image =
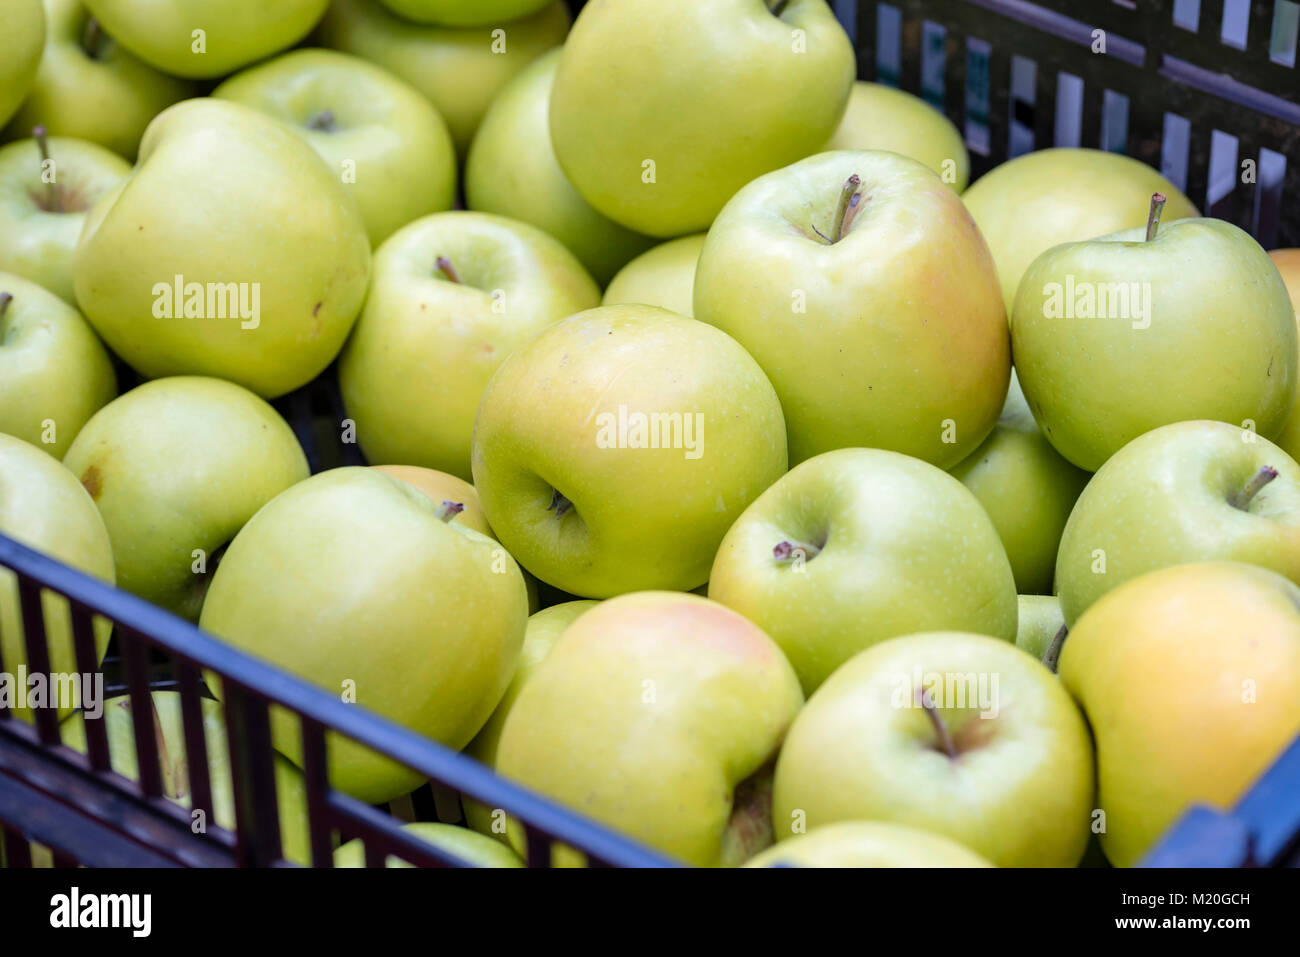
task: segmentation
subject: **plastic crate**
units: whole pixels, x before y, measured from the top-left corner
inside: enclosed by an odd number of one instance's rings
[[[117,623],[106,666],[107,691],[129,692],[135,701],[156,688],[179,690],[195,805],[211,820],[212,803],[200,710],[203,670],[222,675],[235,800],[236,828],[193,833],[190,813],[166,800],[148,712],[133,708],[141,780],[135,783],[110,772],[102,722],[87,721],[87,755],[62,747],[53,713],[39,710],[31,726],[0,712],[0,846],[10,867],[31,864],[30,842],[52,848],[54,866],[247,866],[279,863],[281,854],[270,738],[270,707],[285,707],[301,716],[313,861],[328,866],[334,834],[365,839],[367,864],[378,867],[390,853],[430,867],[464,863],[401,831],[401,819],[328,788],[324,733],[338,732],[417,769],[442,787],[418,791],[412,802],[421,819],[458,817],[458,792],[505,811],[525,826],[530,867],[549,864],[554,840],[581,849],[595,866],[669,866],[674,862],[497,776],[476,762],[224,645],[183,620],[0,536],[0,565],[17,574],[31,670],[47,669],[40,591],[44,588],[69,598],[79,670],[94,671],[91,620],[98,613]],[[1095,146],[1128,153],[1158,167],[1208,212],[1250,229],[1265,246],[1300,245],[1300,73],[1286,29],[1300,11],[1262,0],[1226,4],[1220,0],[1128,0],[895,0],[834,3],[857,46],[860,75],[915,91],[946,112],[966,134],[975,177],[1011,156],[1049,145]],[[1300,864],[1300,745],[1297,739],[1230,813],[1193,808],[1144,862],[1150,866],[1231,866]],[[358,448],[339,439],[346,416],[332,371],[276,403],[304,447],[312,471],[364,462]],[[1241,176],[1243,159],[1254,160],[1254,178]]]

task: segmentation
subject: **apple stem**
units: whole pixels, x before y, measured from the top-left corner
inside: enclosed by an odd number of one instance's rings
[[[785,540],[777,544],[773,549],[774,558],[779,562],[794,561],[800,554],[805,561],[813,559],[820,554],[821,548],[813,544]]]
[[[92,59],[98,59],[102,51],[101,47],[104,36],[101,25],[96,18],[92,16],[87,20],[82,36],[81,45],[85,53]]]
[[[14,298],[12,294],[6,291],[0,291],[0,319],[1,321],[4,317],[10,304]]]
[[[1146,232],[1145,241],[1150,242],[1155,238],[1159,225],[1162,212],[1166,202],[1166,196],[1159,192],[1152,194]]]
[[[445,500],[436,508],[436,514],[439,519],[445,522],[449,522],[464,510],[465,506],[461,503],[449,500]]]
[[[1056,673],[1061,652],[1064,643],[1068,635],[1068,627],[1063,624],[1056,633],[1042,657],[1041,661],[1052,673]]]
[[[46,184],[48,212],[63,212],[61,197],[56,174]],[[33,128],[32,135],[37,143],[41,158],[42,174],[46,163],[50,160],[47,131],[43,125],[38,125]]]
[[[918,688],[916,692],[917,701],[929,717],[944,752],[949,758],[955,760],[959,755],[950,733],[937,708],[934,706],[932,696],[926,693],[923,688]]]
[[[314,114],[310,117],[306,125],[308,129],[327,132],[334,132],[337,128],[336,117],[332,110],[326,109]]]
[[[439,256],[436,260],[436,267],[449,281],[460,284],[461,280],[451,262],[447,257]]]
[[[148,696],[153,720],[157,754],[161,771],[164,777],[164,786],[170,785],[168,796],[174,798],[179,797],[181,792],[176,772],[178,769],[172,767],[160,716],[154,696],[150,692]]]
[[[550,503],[547,507],[547,510],[555,510],[557,520],[561,518],[572,509],[573,503],[557,490],[557,489],[553,489],[553,493]]]
[[[833,245],[842,239],[856,214],[861,198],[859,190],[861,183],[860,178],[856,173],[848,178],[843,186],[838,200],[833,223],[833,233],[830,241]]]
[[[1231,497],[1230,504],[1241,510],[1246,511],[1254,497],[1279,474],[1274,467],[1266,465],[1260,468],[1243,487]]]

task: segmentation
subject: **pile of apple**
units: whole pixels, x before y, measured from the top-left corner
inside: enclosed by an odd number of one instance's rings
[[[0,531],[198,623],[210,632],[687,863],[832,866],[1134,865],[1193,802],[1229,807],[1300,730],[1300,434],[1297,321],[1300,251],[1267,252],[1233,224],[1206,218],[1158,172],[1122,156],[1077,149],[1041,150],[1002,165],[973,184],[959,131],[921,99],[855,79],[854,49],[823,0],[593,0],[576,19],[549,0],[0,0],[0,326]],[[348,418],[321,426],[374,464],[311,474],[296,434],[269,403],[335,368]],[[519,864],[525,825],[467,799],[465,827],[417,823],[415,832],[482,864]],[[425,783],[409,769],[337,736],[329,743],[333,785],[374,805],[395,801]],[[290,715],[273,727],[287,856],[306,857],[300,737]],[[169,796],[189,802],[178,702],[159,692],[152,703]],[[25,660],[15,584],[7,572],[0,585],[4,662]],[[107,707],[116,766],[134,775],[129,700]],[[74,670],[66,606],[46,596],[54,669]],[[214,776],[220,823],[231,821],[228,772]],[[112,355],[146,381],[120,395]],[[219,707],[206,712],[213,755],[225,750]],[[68,743],[85,747],[80,714],[69,716]]]

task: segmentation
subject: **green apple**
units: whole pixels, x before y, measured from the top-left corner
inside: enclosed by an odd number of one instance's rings
[[[314,27],[330,0],[126,0],[82,0],[106,30],[131,52],[165,73],[187,78],[213,78],[223,76],[296,44]]]
[[[1006,394],[1010,372],[1010,343],[992,259],[958,196],[924,165],[893,153],[846,151],[820,154],[754,180],[732,198],[709,231],[695,276],[694,316],[736,337],[771,378],[785,413],[792,464],[836,448],[868,446],[907,453],[947,469],[974,450],[996,425]]]
[[[40,286],[14,275],[0,272],[0,431],[42,447],[60,459],[88,419],[116,395],[116,378],[108,353],[83,318],[74,308]]]
[[[119,586],[186,618],[196,621],[223,548],[263,505],[309,474],[306,459],[291,428],[269,404],[244,388],[217,378],[171,377],[145,383],[109,403],[89,420],[69,449],[63,462],[93,497],[111,536]]]
[[[770,763],[803,701],[797,679],[779,649],[757,626],[713,601],[685,593],[648,592],[611,599],[569,625],[519,693],[501,732],[496,765],[503,775],[572,807],[684,862],[698,866],[739,864],[772,841],[765,786],[751,787]]]
[[[393,14],[376,0],[332,0],[316,36],[325,45],[374,61],[402,78],[430,99],[446,122],[460,156],[465,157],[476,130],[494,99],[525,67],[545,52],[563,43],[571,20],[562,0],[554,0],[530,16],[506,23],[468,27],[438,26],[411,22]]]
[[[783,650],[799,677],[805,694],[813,693],[835,670],[861,650],[884,640],[920,631],[960,628],[1013,641],[1017,623],[1016,590],[1011,568],[995,528],[975,497],[955,479],[929,464],[897,453],[873,449],[847,449],[826,453],[797,466],[758,497],[729,530],[717,552],[709,579],[709,597],[743,614],[764,629]]]
[[[416,22],[461,26],[500,25],[502,21],[512,20],[531,15],[547,5],[551,0],[382,0],[385,6],[400,16]]]
[[[1167,197],[1166,221],[1199,215],[1191,201],[1157,171],[1130,157],[1099,150],[1072,148],[1051,148],[1032,152],[1001,164],[982,177],[965,192],[962,198],[992,251],[1008,312],[1012,307],[1022,275],[1041,253],[1058,244],[1085,240],[1139,226],[1146,221],[1151,193],[1159,192]]]
[[[1300,380],[1297,324],[1287,291],[1273,263],[1249,234],[1221,219],[1191,219],[1170,223],[1148,239],[1155,226],[1056,247],[1038,257],[1025,273],[1013,310],[1012,341],[1020,382],[1029,405],[1048,440],[1066,459],[1092,472],[1128,442],[1161,425],[1195,419],[1212,419],[1242,425],[1270,438],[1281,431]]]
[[[998,425],[975,451],[949,471],[973,492],[993,520],[1012,566],[1018,592],[1030,594],[1050,594],[1060,536],[1072,508],[1090,476],[1060,456],[1042,433],[1029,410],[1013,368],[1008,394]]]
[[[229,101],[206,98],[181,102],[160,114],[146,130],[134,174],[98,200],[87,219],[75,253],[75,289],[82,311],[113,351],[148,378],[188,373],[226,378],[271,399],[314,379],[336,356],[363,302],[370,265],[370,250],[361,213],[333,171],[291,128],[255,110]]]
[[[194,95],[194,84],[163,74],[127,51],[102,29],[80,0],[44,0],[48,24],[45,48],[33,89],[10,123],[7,133],[25,137],[38,124],[57,136],[73,137],[98,144],[134,160],[143,132],[154,116],[175,102]]]
[[[602,301],[603,305],[641,303],[658,306],[688,317],[694,316],[693,296],[696,267],[707,236],[702,233],[664,242],[643,253],[623,267],[608,284]]]
[[[1235,561],[1264,566],[1300,583],[1300,466],[1277,446],[1252,432],[1219,422],[1190,420],[1158,428],[1132,441],[1107,461],[1081,494],[1062,536],[1056,571],[1056,585],[1066,622],[1073,626],[1085,610],[1110,590],[1149,571],[1172,565],[1205,561]]]
[[[165,798],[193,812],[192,829],[205,834],[208,823],[194,806],[180,693],[157,690],[150,695],[156,746]],[[232,770],[223,708],[219,702],[205,697],[200,702],[211,792],[213,821],[219,828],[234,829],[236,820]],[[273,761],[282,849],[285,859],[301,865],[310,864],[310,842],[305,785],[301,772],[288,760],[277,754]],[[108,699],[103,712],[112,769],[130,780],[139,781],[131,696]],[[84,716],[79,712],[69,717],[61,726],[62,743],[80,753],[88,751]]]
[[[113,584],[116,577],[109,533],[92,500],[73,474],[46,452],[18,438],[0,433],[0,533],[85,573]],[[0,659],[11,676],[28,665],[17,581],[11,570],[0,567]],[[79,673],[74,652],[69,608],[66,599],[47,591],[42,594],[42,607],[52,672],[68,674]],[[94,627],[98,657],[104,656],[113,623],[96,617]],[[77,702],[61,702],[60,714],[69,712]],[[21,718],[29,717],[26,705],[12,709]]]
[[[0,0],[0,9],[5,29],[0,38],[0,125],[7,121],[28,94],[35,80],[42,56],[47,27],[44,9],[40,0]]]
[[[320,154],[357,200],[372,247],[378,245],[400,227],[424,215],[451,208],[455,203],[457,160],[446,123],[423,95],[393,74],[365,60],[330,50],[295,50],[248,69],[222,83],[211,95],[251,106],[289,124]]]
[[[1099,806],[1105,816],[1100,838],[1106,856],[1116,867],[1132,866],[1194,803],[1229,809],[1300,730],[1300,588],[1270,570],[1233,563],[1185,564],[1148,573],[1108,593],[1076,623],[1064,645],[1060,662],[1060,679],[1085,710],[1096,743],[1099,774]]]
[[[1015,645],[1042,661],[1065,622],[1059,597],[1049,595],[1023,595],[1018,595],[1018,627]]]
[[[433,822],[416,822],[404,826],[403,831],[455,856],[476,867],[519,868],[525,866],[519,856],[502,843],[460,826]],[[365,868],[365,848],[361,839],[355,839],[340,846],[334,853],[334,868]],[[414,866],[393,855],[388,855],[386,867],[408,868]]]
[[[522,645],[528,611],[525,584],[514,561],[498,543],[449,518],[455,514],[405,482],[372,469],[351,467],[323,472],[281,493],[254,516],[233,540],[212,581],[199,624],[239,648],[454,749],[462,749],[483,726],[508,686]],[[356,743],[331,735],[327,744],[332,785],[370,804],[384,803],[419,787],[423,776]],[[301,762],[301,736],[292,715],[273,716],[273,739],[281,753]]]
[[[564,48],[551,97],[550,126],[555,152],[570,181],[594,208],[630,229],[665,238],[706,230],[732,194],[751,180],[814,152],[832,135],[844,112],[855,71],[853,46],[824,0],[662,0],[654,4],[600,3],[584,7]]]
[[[1289,294],[1298,324],[1300,324],[1300,248],[1273,250],[1268,254],[1278,269]],[[1275,438],[1277,444],[1294,458],[1300,455],[1300,406],[1300,402],[1293,398],[1290,412],[1282,429]],[[1296,395],[1300,398],[1300,377],[1296,384]]]
[[[518,665],[507,689],[491,716],[466,748],[464,752],[490,767],[495,768],[500,739],[506,720],[521,690],[547,656],[564,630],[586,612],[596,607],[600,602],[588,600],[578,600],[557,604],[532,614],[528,621]],[[505,840],[505,816],[475,800],[463,798],[466,819],[470,827],[483,834],[495,835]]]
[[[859,81],[853,85],[845,114],[823,151],[846,150],[884,150],[908,156],[928,166],[958,193],[964,192],[969,181],[970,165],[969,155],[959,130],[945,115],[920,97],[884,84]]]
[[[470,209],[507,216],[533,225],[551,234],[573,252],[601,285],[606,284],[618,269],[655,241],[618,225],[592,208],[567,180],[552,150],[548,121],[548,104],[561,49],[555,49],[541,56],[510,82],[493,102],[478,129],[466,162],[465,181],[466,202]]]
[[[717,546],[736,517],[787,469],[784,424],[778,399],[763,372],[738,343],[712,327],[651,306],[625,305],[595,308],[559,322],[507,358],[484,391],[473,435],[473,475],[488,519],[504,547],[541,580],[577,596],[597,598],[652,588],[688,590],[705,583]]]
[[[370,462],[418,465],[469,478],[471,436],[479,400],[490,379],[506,358],[556,321],[598,304],[601,292],[575,257],[559,242],[535,227],[490,214],[459,211],[430,215],[399,230],[374,255],[373,278],[363,311],[339,361],[339,383],[348,415],[356,421],[358,441]]]
[[[42,130],[38,139],[28,139],[0,147],[0,269],[33,281],[71,304],[76,304],[73,286],[73,255],[91,204],[123,182],[131,174],[130,164],[113,152],[95,144],[74,139],[60,138],[47,139]]]
[[[775,771],[774,818],[778,841],[838,821],[867,819],[919,827],[949,837],[1003,867],[1076,867],[1089,839],[1094,790],[1093,755],[1087,727],[1070,696],[1047,668],[1014,645],[986,636],[954,632],[933,632],[892,639],[860,653],[836,671],[809,700],[788,733]]]
[[[948,838],[922,829],[880,821],[843,821],[817,828],[809,833],[791,838],[761,853],[746,863],[745,867],[887,868],[992,867],[988,861],[968,848]]]

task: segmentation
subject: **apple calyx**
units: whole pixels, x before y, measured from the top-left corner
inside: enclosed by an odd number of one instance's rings
[[[933,701],[933,696],[922,688],[916,688],[916,700],[920,707],[924,710],[934,729],[939,742],[940,747],[936,749],[946,754],[950,759],[955,760],[959,757],[959,753],[948,729]]]
[[[305,127],[310,130],[331,133],[337,130],[337,122],[336,117],[333,111],[329,109],[324,109],[313,114],[308,120]]]
[[[1166,202],[1166,196],[1158,192],[1152,194],[1146,232],[1145,241],[1150,242],[1155,238],[1159,225],[1162,212]]]
[[[83,30],[80,45],[87,56],[93,60],[99,60],[104,52],[104,42],[106,37],[97,18],[92,16],[87,20]]]
[[[779,562],[805,562],[811,560],[821,553],[822,546],[795,541],[783,540],[773,548],[774,559]]]
[[[1053,673],[1057,673],[1059,659],[1063,645],[1068,635],[1068,629],[1066,625],[1062,624],[1045,651],[1041,660],[1042,664]]]
[[[444,522],[449,522],[464,510],[465,507],[463,503],[448,500],[444,500],[437,508],[435,513],[440,520]]]
[[[46,188],[44,202],[40,204],[46,212],[64,212],[61,190],[56,181],[57,176],[52,176],[45,184]],[[46,166],[50,161],[47,132],[43,124],[33,128],[32,135],[38,146],[41,160],[41,170],[43,180]]]
[[[568,512],[572,509],[573,503],[556,489],[553,489],[551,500],[547,507],[547,511],[554,510],[557,519],[561,519]]]
[[[448,258],[444,256],[437,256],[435,263],[436,267],[449,281],[459,284],[462,282],[457,272]]]
[[[1261,467],[1247,482],[1244,486],[1229,498],[1229,503],[1234,507],[1243,511],[1249,511],[1249,506],[1256,495],[1278,475],[1277,470],[1271,466],[1266,465]]]
[[[8,308],[14,297],[12,294],[6,291],[0,291],[0,320],[3,320]]]

